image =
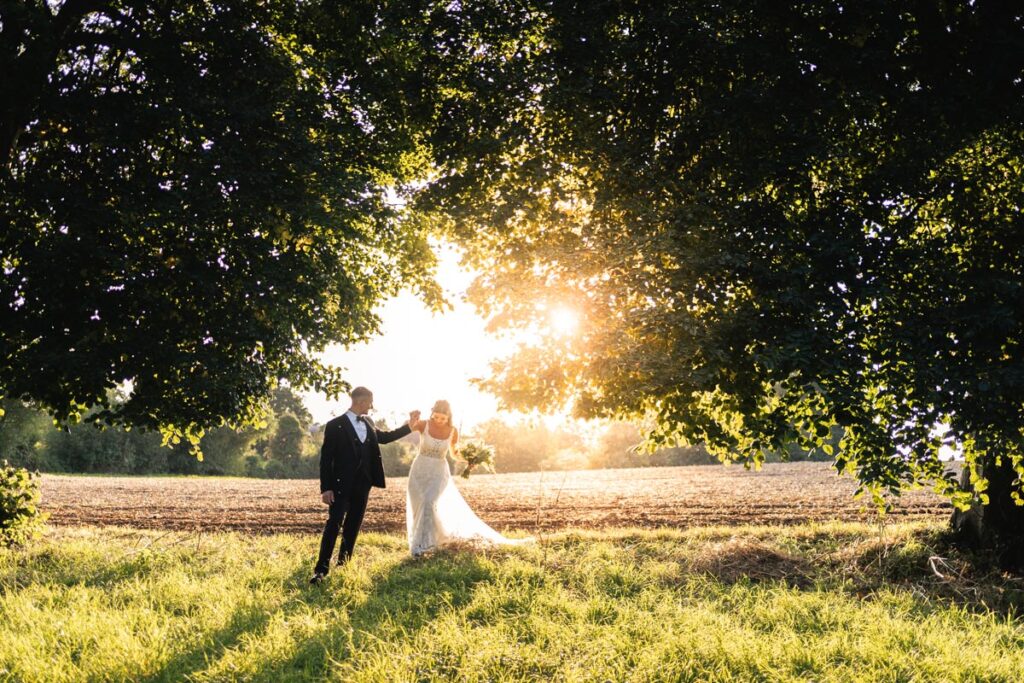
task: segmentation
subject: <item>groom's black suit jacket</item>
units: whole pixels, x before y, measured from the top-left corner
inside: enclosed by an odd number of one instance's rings
[[[367,423],[367,437],[365,443],[360,443],[354,427],[346,413],[329,421],[325,427],[324,439],[320,456],[320,475],[321,491],[350,492],[359,474],[359,453],[363,449],[369,459],[367,473],[373,486],[385,488],[385,481],[380,446],[401,438],[412,431],[407,423],[394,431],[378,432],[369,417],[361,418]]]

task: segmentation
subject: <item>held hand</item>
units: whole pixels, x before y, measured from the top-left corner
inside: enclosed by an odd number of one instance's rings
[[[415,410],[410,413],[409,421],[408,423],[410,428],[414,428],[418,422],[421,413],[417,410]]]
[[[334,503],[334,492],[330,490],[322,493],[322,499],[325,505],[330,505]]]

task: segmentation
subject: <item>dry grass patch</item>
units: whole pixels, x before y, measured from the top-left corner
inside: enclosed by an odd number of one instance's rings
[[[711,543],[701,548],[697,554],[684,562],[686,571],[706,574],[725,584],[733,584],[743,580],[754,582],[779,581],[794,587],[806,587],[812,584],[813,570],[807,558],[798,556],[764,542],[740,537],[736,537],[724,541]]]

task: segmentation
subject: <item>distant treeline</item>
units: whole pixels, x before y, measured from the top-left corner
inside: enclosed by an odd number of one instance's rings
[[[701,445],[661,449],[651,454],[640,453],[636,449],[642,438],[641,430],[636,424],[628,422],[609,422],[596,438],[588,439],[581,434],[570,429],[550,429],[542,423],[525,420],[512,425],[498,419],[492,419],[478,426],[475,431],[477,438],[495,448],[497,472],[517,472],[547,470],[626,468],[634,467],[703,465],[719,463]],[[832,460],[822,452],[805,453],[794,446],[786,452],[785,458],[791,460]],[[767,456],[767,461],[780,461],[782,454],[773,453]]]
[[[281,387],[273,392],[264,427],[237,430],[227,427],[217,428],[207,432],[201,440],[202,461],[191,453],[186,443],[163,447],[161,435],[152,431],[126,430],[116,427],[101,429],[84,422],[65,429],[55,429],[49,415],[19,401],[8,399],[1,401],[5,413],[0,419],[0,456],[13,464],[45,472],[133,474],[196,474],[282,478],[313,477],[317,475],[319,444],[322,437],[299,396],[287,388]]]
[[[273,478],[315,478],[318,474],[318,459],[324,425],[315,424],[299,396],[283,386],[272,394],[265,427],[239,430],[223,427],[209,431],[201,440],[202,461],[189,452],[187,444],[163,446],[159,433],[113,428],[101,429],[85,423],[58,430],[48,415],[18,400],[3,399],[4,416],[0,417],[0,457],[14,465],[51,473],[170,474],[216,475]],[[700,446],[664,449],[650,455],[635,452],[642,433],[634,423],[610,422],[595,439],[568,428],[550,428],[536,420],[522,420],[512,425],[497,418],[477,426],[470,437],[494,447],[497,472],[714,464],[718,462]],[[417,449],[415,443],[405,440],[381,447],[387,476],[405,476]],[[823,453],[788,452],[789,459],[831,459]],[[378,427],[389,427],[378,419]],[[780,459],[776,453],[769,460]]]

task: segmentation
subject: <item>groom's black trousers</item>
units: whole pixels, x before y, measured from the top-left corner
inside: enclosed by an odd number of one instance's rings
[[[320,549],[315,571],[324,574],[328,573],[330,563],[340,528],[342,537],[338,559],[339,563],[344,562],[351,556],[366,508],[371,485],[370,479],[360,469],[348,491],[335,491],[334,503],[329,506],[329,515],[323,532]]]

